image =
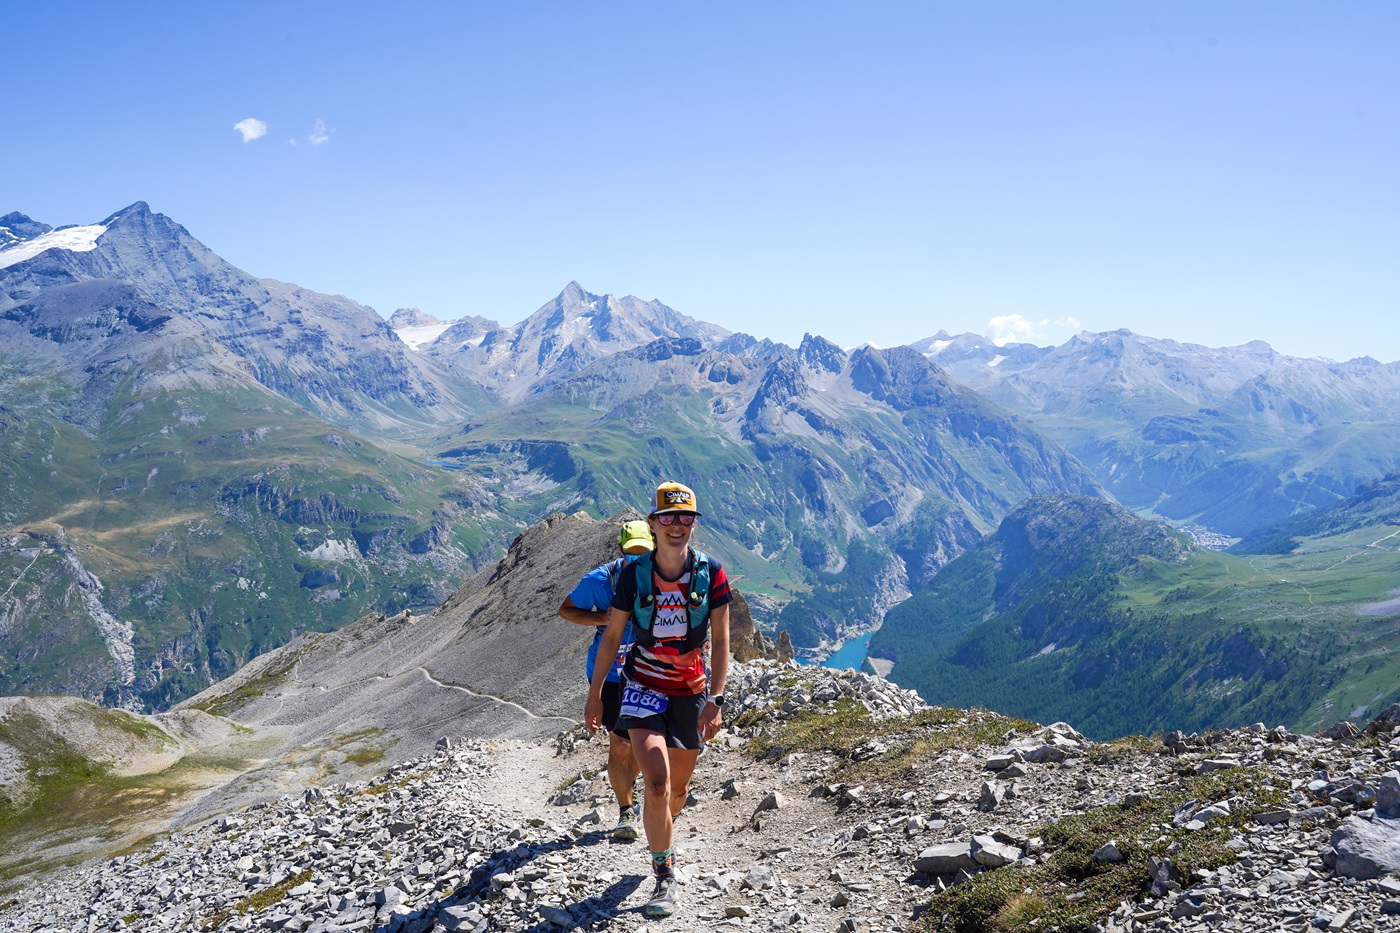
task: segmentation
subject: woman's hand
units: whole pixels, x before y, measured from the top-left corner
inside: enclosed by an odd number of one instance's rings
[[[584,714],[584,723],[590,734],[596,733],[601,725],[603,706],[601,696],[596,697],[590,694],[586,702]]]
[[[722,711],[713,701],[707,700],[699,721],[701,737],[703,741],[708,741],[718,734],[723,724]]]

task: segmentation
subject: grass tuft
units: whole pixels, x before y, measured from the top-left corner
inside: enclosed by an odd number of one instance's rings
[[[1135,755],[1146,754],[1167,754],[1168,752],[1162,744],[1160,735],[1154,736],[1132,735],[1112,740],[1108,742],[1096,744],[1089,752],[1087,757],[1093,764],[1104,765],[1113,764]]]
[[[216,930],[235,914],[240,915],[255,911],[261,911],[283,900],[292,889],[310,880],[314,874],[308,869],[275,885],[257,892],[230,908],[219,913],[206,922],[205,929],[209,931]]]
[[[965,711],[935,706],[908,717],[876,719],[861,705],[847,698],[833,704],[805,709],[750,742],[750,752],[759,757],[770,757],[791,752],[828,751],[848,755],[852,749],[876,738],[888,744],[885,750],[858,762],[848,760],[837,767],[842,779],[879,779],[907,771],[924,758],[952,749],[970,749],[982,745],[1001,743],[1008,731],[1028,732],[1038,728],[1035,723],[978,709]]]
[[[352,764],[364,766],[377,763],[383,761],[385,757],[385,753],[382,749],[376,748],[368,748],[356,751],[347,755],[345,761]]]
[[[1172,793],[1135,808],[1108,806],[1050,823],[1038,832],[1048,848],[1042,864],[1029,867],[1009,866],[979,875],[933,897],[917,929],[942,933],[1027,933],[1046,930],[1081,933],[1101,924],[1123,901],[1138,898],[1150,886],[1149,857],[1169,858],[1184,878],[1199,869],[1215,869],[1234,862],[1237,854],[1226,843],[1250,822],[1253,813],[1282,806],[1287,798],[1265,769],[1244,768],[1218,772],[1185,780]],[[1161,830],[1186,800],[1216,801],[1238,797],[1230,815],[1192,833],[1184,829]],[[1118,863],[1094,862],[1093,853],[1110,839],[1116,842],[1125,859]]]
[[[556,792],[562,792],[579,780],[591,781],[607,770],[606,765],[601,766],[589,769],[584,769],[561,780],[556,786]]]

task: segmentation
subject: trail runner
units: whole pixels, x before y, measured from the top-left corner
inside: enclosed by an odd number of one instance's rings
[[[673,851],[673,820],[684,804],[701,745],[720,731],[729,653],[729,607],[732,597],[725,571],[718,561],[690,547],[690,539],[701,515],[692,489],[671,481],[658,486],[648,523],[656,542],[655,550],[626,567],[619,580],[593,672],[585,712],[586,727],[595,732],[604,718],[602,693],[609,667],[631,619],[635,641],[626,656],[621,709],[613,730],[627,733],[645,781],[643,824],[651,856],[656,889],[644,909],[649,918],[672,915],[676,898]],[[703,653],[707,638],[711,645],[711,665],[707,676]]]

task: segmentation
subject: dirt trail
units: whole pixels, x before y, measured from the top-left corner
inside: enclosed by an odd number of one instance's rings
[[[673,843],[681,886],[678,913],[665,929],[692,929],[747,912],[751,929],[765,928],[794,911],[811,921],[811,929],[832,929],[841,917],[853,914],[870,918],[872,929],[904,930],[931,892],[911,878],[910,861],[921,843],[882,824],[902,812],[881,805],[838,811],[834,800],[812,795],[820,779],[792,761],[789,767],[759,766],[726,734],[707,745],[695,770],[690,801],[676,822]],[[555,852],[562,871],[570,877],[617,877],[619,895],[610,929],[648,929],[642,910],[652,890],[646,838],[626,844],[609,838],[618,814],[605,774],[606,744],[598,737],[560,756],[547,744],[503,742],[494,748],[494,770],[480,782],[486,798],[513,805],[524,822],[539,821],[564,828],[582,822],[595,838]],[[549,799],[582,775],[591,777],[586,798],[569,806],[552,806]],[[771,888],[748,888],[742,880],[754,870],[771,869],[776,878]],[[833,849],[833,834],[860,834],[858,827],[866,827],[870,836]],[[782,795],[782,807],[753,815],[771,791]],[[736,781],[739,796],[724,800],[724,786]]]

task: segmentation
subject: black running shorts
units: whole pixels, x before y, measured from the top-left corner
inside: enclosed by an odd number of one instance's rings
[[[648,715],[629,715],[620,713],[613,727],[614,732],[630,738],[630,731],[636,729],[651,730],[662,734],[668,747],[693,750],[699,750],[702,745],[699,729],[699,718],[706,703],[705,694],[689,696],[666,696],[666,709],[661,712]]]
[[[617,681],[605,681],[602,691],[602,699],[603,709],[601,725],[604,729],[613,730],[621,705],[621,683]],[[624,732],[621,737],[627,738]]]

